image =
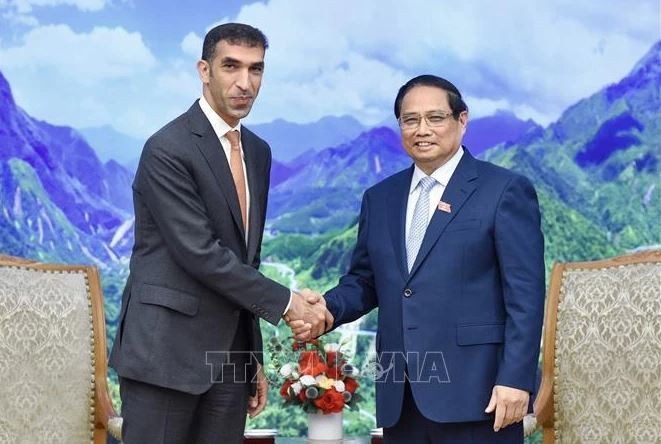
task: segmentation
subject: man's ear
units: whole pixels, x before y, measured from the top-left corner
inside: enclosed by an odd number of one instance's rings
[[[210,67],[209,63],[205,60],[199,60],[197,63],[197,70],[201,81],[205,84],[209,82],[210,71]]]
[[[467,111],[463,111],[459,116],[459,120],[462,125],[463,126],[465,127],[467,125],[468,121],[468,113]]]
[[[468,113],[467,111],[463,111],[459,116],[459,123],[461,124],[462,130],[462,135],[465,134],[467,125],[468,123]]]

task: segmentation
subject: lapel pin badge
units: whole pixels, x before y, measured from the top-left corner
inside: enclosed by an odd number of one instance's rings
[[[451,204],[443,201],[440,201],[437,208],[438,208],[438,210],[448,213],[451,213]]]

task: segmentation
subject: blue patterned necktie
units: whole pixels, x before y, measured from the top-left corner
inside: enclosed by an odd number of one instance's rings
[[[420,180],[418,185],[421,189],[415,208],[406,245],[408,269],[410,273],[418,253],[427,228],[429,217],[428,217],[430,206],[429,202],[430,198],[430,193],[432,189],[437,182],[434,178],[427,176]]]

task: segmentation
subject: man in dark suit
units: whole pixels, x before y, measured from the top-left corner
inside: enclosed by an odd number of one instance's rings
[[[268,387],[261,366],[262,341],[258,317],[276,325],[284,314],[299,320],[300,328],[312,330],[324,325],[324,305],[313,306],[300,295],[258,273],[266,209],[271,160],[269,145],[239,123],[249,112],[261,86],[267,40],[259,30],[245,24],[225,24],[211,29],[205,37],[202,58],[196,65],[203,85],[202,97],[187,111],[154,134],[145,144],[134,182],[135,242],[130,264],[130,274],[123,296],[119,325],[110,360],[120,377],[124,442],[128,444],[187,443],[242,443],[247,411],[253,417],[265,407]]]
[[[543,249],[539,207],[535,191],[527,178],[473,157],[461,144],[468,120],[468,110],[457,88],[445,79],[427,75],[414,78],[401,88],[395,102],[395,114],[400,126],[403,146],[415,164],[365,191],[360,215],[358,238],[348,273],[325,296],[327,307],[335,319],[334,327],[356,319],[378,306],[379,316],[376,345],[379,362],[376,385],[377,423],[384,428],[385,443],[522,443],[522,420],[528,410],[529,394],[534,388],[540,341],[545,291]]]

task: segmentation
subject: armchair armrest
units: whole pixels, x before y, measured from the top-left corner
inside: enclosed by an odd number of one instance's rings
[[[95,411],[95,443],[97,432],[105,435],[106,432],[121,442],[122,418],[116,412],[112,404],[105,378],[95,379],[96,406]],[[104,436],[101,442],[105,442],[105,436]]]

